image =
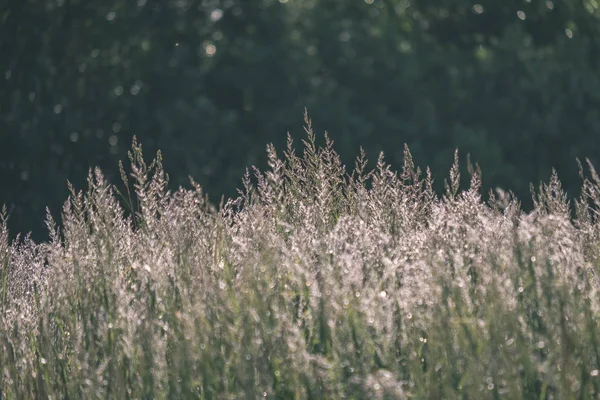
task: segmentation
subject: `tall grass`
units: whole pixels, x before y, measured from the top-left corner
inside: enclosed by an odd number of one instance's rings
[[[534,193],[535,210],[525,214],[514,197],[500,193],[485,203],[480,196],[480,171],[470,167],[470,188],[461,191],[457,154],[442,198],[433,193],[431,174],[416,168],[406,147],[403,169],[396,174],[380,156],[375,169],[367,173],[363,152],[349,176],[326,136],[324,147],[318,148],[307,116],[303,156],[298,156],[291,139],[282,158],[268,145],[269,171],[247,173],[239,197],[216,208],[209,204],[200,186],[169,192],[159,153],[149,166],[143,159],[141,146],[133,142],[130,174],[122,169],[126,190],[119,191],[105,180],[99,169],[90,174],[87,192],[73,192],[63,208],[61,229],[48,215],[49,242],[37,244],[25,237],[9,243],[5,216],[0,225],[0,391],[1,399],[53,398],[76,399],[157,399],[174,398],[223,399],[455,399],[584,399],[600,397],[599,299],[600,233],[600,179],[590,164],[580,198],[570,205],[555,174]]]

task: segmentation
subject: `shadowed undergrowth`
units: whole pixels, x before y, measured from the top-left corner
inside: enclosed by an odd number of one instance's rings
[[[598,340],[600,243],[600,179],[590,164],[583,178],[582,196],[570,205],[555,174],[535,192],[535,210],[524,214],[517,200],[508,195],[494,196],[486,204],[480,196],[480,171],[470,167],[470,188],[461,192],[457,155],[442,198],[433,193],[431,175],[416,168],[406,148],[402,172],[393,172],[381,156],[374,170],[367,172],[363,153],[357,160],[353,173],[347,175],[327,136],[323,148],[318,148],[307,117],[303,156],[297,156],[290,138],[283,158],[268,145],[269,171],[246,173],[240,197],[214,209],[199,186],[168,192],[160,155],[149,165],[144,162],[140,145],[133,143],[130,173],[121,172],[127,189],[121,192],[105,181],[99,169],[90,174],[88,190],[73,193],[64,206],[60,230],[49,215],[50,242],[37,244],[25,237],[9,243],[5,217],[0,224],[0,399],[51,398],[81,398],[156,399],[171,398],[230,399],[248,398],[309,399],[430,399],[583,399],[600,397],[600,352]]]

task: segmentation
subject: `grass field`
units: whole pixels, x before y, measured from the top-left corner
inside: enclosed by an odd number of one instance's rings
[[[88,190],[73,193],[65,204],[60,230],[49,215],[50,241],[38,245],[24,237],[9,244],[6,217],[0,224],[0,399],[265,399],[600,399],[599,299],[600,237],[600,179],[590,164],[582,169],[582,196],[569,204],[554,173],[535,193],[535,210],[524,214],[516,198],[498,194],[485,203],[480,194],[480,172],[470,167],[470,188],[461,191],[457,156],[448,178],[446,194],[440,198],[433,193],[431,175],[416,168],[406,148],[403,169],[396,174],[380,157],[374,170],[367,173],[364,155],[358,157],[354,171],[348,176],[329,140],[319,149],[307,117],[303,156],[297,156],[291,140],[281,157],[268,145],[269,171],[247,173],[240,197],[217,208],[209,204],[200,186],[169,192],[160,157],[146,165],[139,144],[132,145],[130,173],[121,172],[127,188],[120,191],[105,181],[99,169],[90,174]]]

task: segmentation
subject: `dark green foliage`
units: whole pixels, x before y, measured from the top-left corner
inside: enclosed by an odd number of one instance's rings
[[[165,0],[0,0],[0,203],[8,204],[13,233],[34,230],[34,237],[42,238],[46,204],[56,215],[66,194],[66,178],[81,186],[90,167],[100,165],[111,180],[118,177],[117,163],[135,134],[152,152],[161,147],[175,187],[191,174],[217,201],[221,194],[234,195],[244,168],[251,164],[265,166],[264,143],[284,144],[286,131],[297,125],[299,113],[307,106],[316,122],[333,132],[343,163],[349,165],[361,144],[372,160],[383,148],[391,165],[401,166],[404,143],[408,143],[416,160],[438,174],[451,166],[453,150],[458,147],[483,167],[483,192],[497,186],[514,191],[529,209],[528,185],[546,178],[555,165],[569,196],[577,195],[578,181],[574,161],[576,157],[598,163],[600,120],[600,25],[596,0],[541,1],[459,0],[408,1],[404,0],[287,0]],[[434,190],[443,192],[442,175],[435,175]]]

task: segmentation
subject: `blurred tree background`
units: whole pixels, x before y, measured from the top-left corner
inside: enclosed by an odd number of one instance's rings
[[[306,106],[318,130],[328,130],[347,165],[351,165],[362,144],[372,160],[382,149],[395,168],[401,166],[403,143],[408,144],[418,165],[431,167],[439,189],[450,166],[455,147],[482,166],[485,190],[498,186],[512,190],[528,205],[529,183],[547,179],[554,165],[570,195],[578,195],[580,185],[575,158],[588,157],[600,167],[600,141],[600,30],[598,0],[250,0],[0,0],[0,203],[9,206],[12,233],[32,231],[36,239],[45,239],[44,216],[47,205],[56,217],[67,194],[66,180],[83,189],[89,168],[99,165],[114,184],[119,181],[117,162],[125,159],[134,134],[149,153],[161,148],[174,187],[187,184],[189,174],[202,184],[213,200],[234,195],[247,165],[265,165],[265,145],[270,141],[282,149],[287,131],[301,139],[302,112]]]

